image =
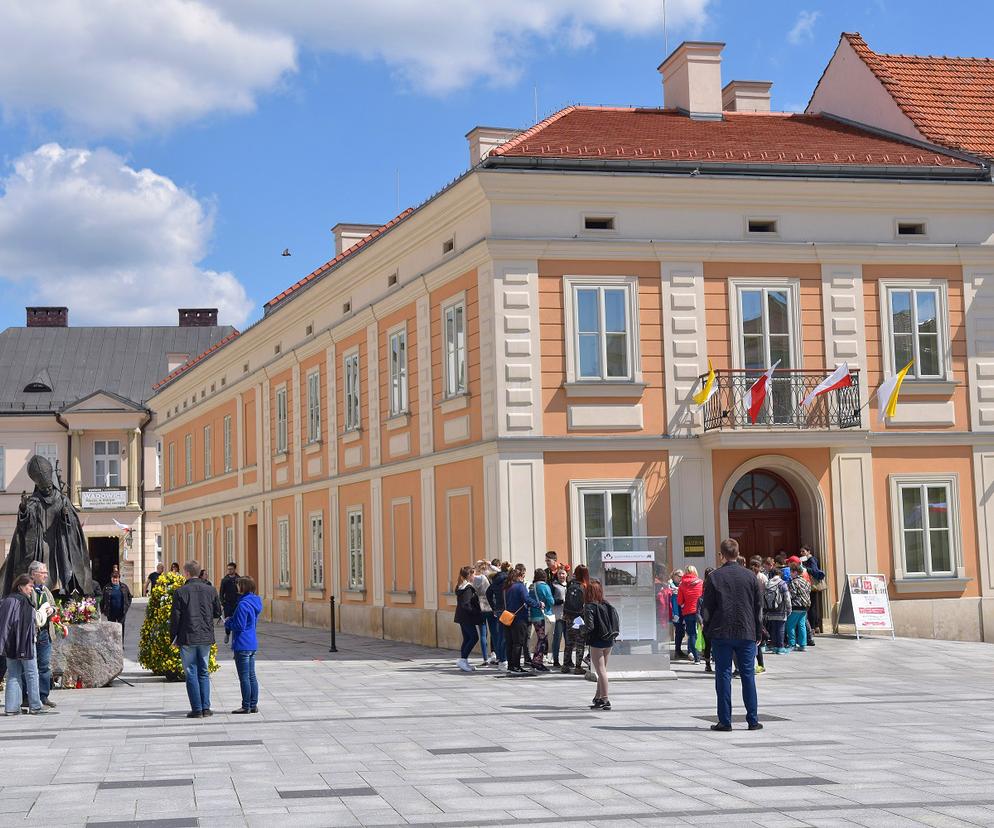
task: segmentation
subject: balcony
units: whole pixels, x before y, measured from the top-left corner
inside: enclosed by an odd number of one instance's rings
[[[822,395],[810,406],[802,407],[801,401],[822,382],[832,369],[817,371],[778,369],[773,375],[763,407],[755,423],[750,422],[748,411],[748,392],[763,370],[741,370],[715,371],[717,390],[703,407],[703,426],[705,432],[716,430],[782,430],[787,429],[810,430],[841,430],[861,426],[861,405],[858,368],[850,370],[851,385]],[[707,374],[700,376],[701,385],[707,380]]]

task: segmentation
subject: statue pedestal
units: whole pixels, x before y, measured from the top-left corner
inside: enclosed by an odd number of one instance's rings
[[[58,635],[53,628],[51,667],[54,679],[58,676],[63,676],[67,686],[74,686],[79,678],[84,688],[102,687],[110,684],[123,670],[122,627],[118,623],[101,620],[83,624],[68,625],[69,634],[66,638]]]

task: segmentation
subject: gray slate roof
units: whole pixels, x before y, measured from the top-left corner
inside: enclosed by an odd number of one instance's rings
[[[0,333],[0,413],[55,412],[97,391],[108,391],[142,406],[151,397],[153,384],[168,374],[167,354],[180,353],[195,358],[234,330],[229,326],[195,327],[88,327],[44,328],[12,327]],[[45,375],[51,380],[52,393],[24,392],[25,385]]]

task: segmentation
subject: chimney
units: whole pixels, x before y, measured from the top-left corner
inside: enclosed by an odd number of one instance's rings
[[[493,149],[520,135],[522,131],[517,129],[497,128],[478,126],[465,135],[469,143],[470,166],[474,167],[487,157]]]
[[[771,112],[771,101],[770,90],[773,82],[763,81],[731,81],[722,89],[722,107],[724,111],[737,112]]]
[[[381,225],[372,224],[338,223],[331,230],[335,239],[335,256],[340,255],[379,228]]]
[[[179,320],[179,327],[183,328],[194,327],[210,327],[218,325],[218,308],[178,308]]]
[[[48,327],[53,328],[68,328],[68,307],[26,307],[26,325],[30,328]]]
[[[720,55],[725,44],[716,42],[688,42],[683,43],[668,56],[657,69],[663,77],[665,107],[682,110],[695,119],[720,119],[722,110],[721,65]]]

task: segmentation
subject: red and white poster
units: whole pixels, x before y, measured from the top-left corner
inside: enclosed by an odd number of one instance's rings
[[[847,577],[854,622],[857,630],[876,630],[893,631],[893,624],[889,605],[886,578],[883,574],[848,574]]]

